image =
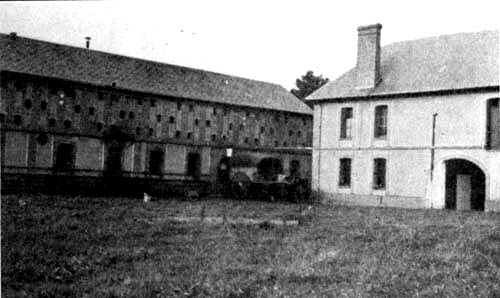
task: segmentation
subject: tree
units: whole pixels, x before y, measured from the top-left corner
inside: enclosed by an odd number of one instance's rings
[[[311,94],[329,81],[329,78],[323,78],[322,75],[318,76],[314,76],[313,71],[309,71],[299,79],[296,80],[296,85],[297,89],[292,89],[291,92],[293,94],[303,101],[307,96]]]

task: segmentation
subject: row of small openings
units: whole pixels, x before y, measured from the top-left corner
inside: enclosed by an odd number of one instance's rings
[[[14,123],[17,125],[22,125],[22,117],[19,115],[14,115]],[[72,125],[70,120],[66,120],[62,123],[66,129],[70,129]],[[56,119],[50,117],[49,121],[49,127],[54,127],[56,124]],[[103,127],[103,124],[99,122],[96,126],[97,131],[101,131]],[[153,128],[147,128],[149,136],[153,136],[154,132]],[[175,138],[181,138],[181,131],[177,130],[175,134]],[[136,134],[139,135],[141,134],[141,128],[136,126]],[[187,140],[192,138],[192,132],[188,132],[186,135]],[[211,137],[212,141],[218,140],[216,134],[212,134]],[[254,142],[255,145],[260,145],[260,140],[255,137]],[[247,144],[250,142],[248,137],[244,139],[244,143]],[[273,143],[276,147],[280,145],[276,139]],[[282,143],[284,147],[288,146],[288,143],[286,141]],[[226,141],[227,138],[224,134],[221,140]],[[2,118],[1,121],[4,122],[4,114],[1,114]],[[305,144],[302,145],[305,146]]]
[[[49,86],[49,92],[62,98],[66,97],[75,98],[75,89],[71,87]],[[17,90],[25,90],[26,86],[26,83],[21,81],[16,81],[15,84]],[[115,93],[110,93],[110,100],[111,104],[119,101],[119,96]],[[98,92],[98,100],[104,100],[105,92]],[[152,107],[156,106],[156,99],[150,99],[150,104]],[[25,101],[25,106],[32,108],[31,100]],[[182,103],[177,101],[177,110],[182,110]],[[217,108],[213,106],[212,115],[218,115]],[[275,115],[275,121],[280,122],[282,117],[278,114],[279,115]],[[142,105],[144,100],[138,97],[137,102],[138,105]],[[228,115],[229,109],[227,108],[223,108],[223,115]],[[194,111],[194,105],[190,103],[189,108],[190,112]],[[284,122],[288,124],[288,117],[286,114],[284,117]],[[250,117],[250,112],[245,112],[246,117]],[[302,118],[303,125],[306,125],[306,119]],[[256,113],[255,116],[258,120],[259,114]]]
[[[40,104],[40,110],[42,111],[46,111],[48,107],[48,105],[47,101],[41,101]],[[29,110],[30,109],[33,107],[32,102],[31,100],[27,99],[24,102],[24,104],[25,108]],[[81,105],[75,105],[74,108],[73,107],[75,113],[77,114],[81,113],[82,110]],[[95,107],[89,107],[88,112],[89,115],[91,116],[95,114]]]

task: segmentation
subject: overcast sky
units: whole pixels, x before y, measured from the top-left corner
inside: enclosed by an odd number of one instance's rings
[[[84,36],[92,36],[91,48],[108,52],[208,70],[233,75],[281,84],[288,89],[294,88],[295,80],[309,70],[313,70],[315,74],[334,79],[355,65],[356,55],[357,27],[378,22],[382,24],[382,46],[393,42],[446,34],[498,29],[500,22],[498,0],[450,1],[433,0],[405,1],[313,1],[276,1],[194,0],[150,2],[141,1],[43,2],[0,2],[0,32],[7,33],[14,31],[23,36],[81,47],[85,46]]]

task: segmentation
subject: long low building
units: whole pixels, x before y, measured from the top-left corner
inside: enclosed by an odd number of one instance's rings
[[[253,158],[276,157],[282,160],[285,173],[291,164],[299,164],[302,177],[309,177],[312,135],[312,112],[309,107],[281,86],[274,84],[206,71],[134,58],[27,38],[13,34],[0,34],[0,98],[2,189],[25,190],[47,188],[103,186],[110,181],[103,178],[121,178],[119,188],[134,184],[168,190],[174,181],[183,186],[190,182],[199,181],[214,184],[219,163],[227,154],[252,156]]]

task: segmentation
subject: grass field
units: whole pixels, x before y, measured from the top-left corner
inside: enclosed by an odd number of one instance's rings
[[[441,210],[409,210],[315,205],[306,215],[301,214],[303,206],[286,204],[208,199],[196,201],[166,200],[144,203],[139,199],[17,195],[2,196],[2,265],[2,297],[285,297],[500,297],[500,213],[459,213]],[[254,225],[179,223],[167,220],[169,216],[200,216],[299,219],[299,226]]]

